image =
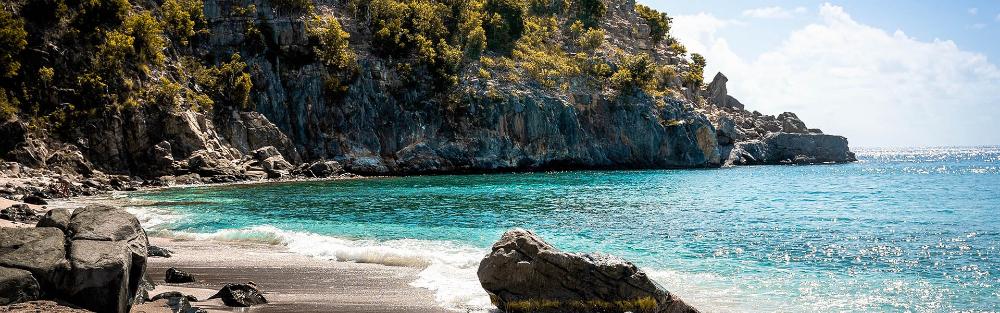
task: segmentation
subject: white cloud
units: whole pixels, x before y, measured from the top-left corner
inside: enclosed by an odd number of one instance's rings
[[[971,15],[977,15],[978,13],[978,8],[969,8],[967,12]]]
[[[984,23],[975,23],[970,26],[970,28],[977,30],[983,29],[986,28],[987,25]]]
[[[828,132],[847,136],[854,146],[899,146],[993,144],[1000,143],[1000,134],[995,128],[1000,122],[1000,70],[982,54],[959,49],[954,42],[946,40],[920,41],[900,31],[890,32],[857,22],[840,7],[824,3],[819,9],[819,20],[793,32],[780,44],[755,58],[744,58],[734,53],[725,37],[720,35],[732,24],[708,14],[676,17],[673,32],[691,51],[704,54],[709,61],[706,76],[710,79],[720,69],[730,78],[729,91],[752,110],[773,114],[789,111],[797,113],[809,126],[821,128]]]
[[[742,15],[746,17],[769,19],[785,19],[790,18],[797,14],[802,14],[808,11],[805,7],[799,7],[789,10],[779,6],[774,6],[770,7],[766,7],[750,9],[743,11]]]
[[[998,14],[995,18],[996,21],[1000,22],[1000,14]]]

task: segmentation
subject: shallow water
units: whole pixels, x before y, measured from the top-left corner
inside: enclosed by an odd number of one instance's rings
[[[874,149],[859,151],[859,162],[851,164],[804,166],[765,166],[699,170],[597,171],[410,177],[173,189],[129,194],[135,201],[158,204],[131,208],[153,232],[197,239],[253,240],[285,245],[297,252],[329,259],[425,267],[414,285],[435,290],[439,301],[450,307],[475,309],[489,306],[474,274],[479,260],[504,230],[514,227],[531,229],[556,246],[568,251],[612,253],[632,260],[671,291],[709,312],[801,311],[830,312],[857,311],[995,311],[1000,310],[1000,147],[919,149]]]

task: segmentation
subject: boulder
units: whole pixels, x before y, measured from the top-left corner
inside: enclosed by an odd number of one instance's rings
[[[71,215],[67,209],[63,208],[58,208],[50,210],[38,220],[36,227],[52,227],[57,228],[65,232],[68,230]]]
[[[309,176],[319,178],[325,178],[340,174],[344,172],[343,168],[339,162],[335,161],[326,160],[322,160],[309,164],[304,173]]]
[[[190,274],[172,267],[166,270],[165,277],[165,283],[190,283],[195,281],[195,278]]]
[[[67,145],[61,149],[54,151],[49,157],[46,162],[48,168],[58,173],[73,175],[88,175],[94,172],[93,166],[74,145]]]
[[[33,195],[28,195],[21,199],[21,201],[28,204],[39,205],[46,205],[48,204],[46,200],[44,200],[42,196],[35,194],[31,194]]]
[[[25,204],[16,204],[6,208],[0,210],[0,219],[4,219],[16,222],[23,223],[32,223],[38,221],[39,219],[37,212],[32,209]]]
[[[207,299],[213,299],[218,298],[222,300],[225,305],[232,307],[249,307],[255,305],[266,304],[268,302],[256,285],[252,281],[244,284],[227,284],[216,294]]]
[[[200,150],[193,153],[186,161],[188,169],[204,177],[219,176],[230,176],[239,174],[239,171],[231,161],[222,157],[219,153],[215,153],[204,150]]]
[[[150,298],[150,301],[155,301],[160,299],[179,298],[183,298],[188,300],[192,302],[197,302],[198,298],[192,295],[186,295],[180,292],[176,291],[167,291],[169,292],[164,292],[156,295]]]
[[[61,291],[69,301],[84,308],[98,312],[110,312],[123,313],[128,311],[139,290],[145,272],[148,244],[148,240],[137,219],[123,209],[100,205],[92,205],[77,210],[73,213],[68,228],[72,241],[70,247],[69,260],[72,266],[72,273],[61,287]]]
[[[170,258],[172,255],[173,251],[170,250],[165,248],[150,245],[148,248],[148,256],[151,257],[157,257]]]
[[[36,300],[42,295],[41,288],[38,282],[29,271],[20,269],[0,267],[0,305],[7,305],[22,302]]]
[[[651,312],[698,312],[649,278],[633,264],[618,257],[596,254],[578,254],[562,252],[544,241],[532,232],[515,228],[505,233],[481,262],[477,273],[482,286],[489,294],[492,302],[503,312]]]
[[[267,146],[262,148],[255,150],[251,153],[254,158],[261,161],[273,157],[278,156],[282,156],[280,152],[275,147],[271,146]]]
[[[41,228],[0,228],[0,266],[27,270],[36,278],[43,289],[55,286],[62,282],[69,269],[69,264],[66,259],[65,238],[63,232],[56,228],[45,227]]]

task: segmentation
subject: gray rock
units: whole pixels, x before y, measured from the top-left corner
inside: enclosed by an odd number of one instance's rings
[[[213,299],[218,298],[222,300],[225,305],[232,307],[247,307],[269,303],[258,288],[252,281],[244,284],[227,284],[214,295],[207,299]]]
[[[68,228],[71,216],[68,210],[64,208],[56,208],[50,210],[38,220],[36,227],[52,227],[57,228],[65,232]]]
[[[168,249],[156,246],[150,245],[148,248],[148,256],[151,257],[157,257],[170,258],[172,255],[173,251],[172,251]]]
[[[42,196],[35,194],[31,194],[33,195],[28,195],[22,198],[21,201],[28,204],[41,205],[46,205],[48,204],[46,200],[44,200]]]
[[[482,286],[490,295],[491,301],[504,312],[698,312],[654,282],[633,264],[615,256],[588,254],[577,254],[562,252],[545,242],[532,232],[520,229],[507,231],[493,246],[492,250],[481,262],[477,273]]]
[[[7,208],[0,210],[0,219],[4,219],[16,222],[25,223],[32,223],[38,221],[39,219],[38,213],[29,207],[25,204],[15,204]]]
[[[278,157],[282,156],[280,152],[273,146],[268,146],[253,151],[252,154],[255,159],[260,160],[265,160],[269,158],[278,156]]]
[[[190,283],[195,281],[194,276],[190,274],[172,267],[166,270],[165,275],[165,283]]]
[[[192,302],[197,302],[198,298],[192,295],[187,295],[177,291],[167,291],[169,292],[164,292],[156,295],[150,298],[150,301],[155,301],[160,299],[179,298],[184,298]]]
[[[73,212],[68,228],[73,240],[124,241],[130,241],[135,240],[145,242],[146,236],[139,222],[133,215],[122,209],[105,205],[91,205],[78,209]],[[142,256],[146,255],[147,242],[142,244]]]
[[[65,238],[63,232],[56,228],[44,227],[42,228],[0,228],[0,266],[21,269],[31,272],[43,288],[49,288],[57,285],[62,282],[69,268],[69,264],[66,259]]]
[[[72,265],[72,274],[63,291],[69,301],[84,308],[100,312],[112,312],[123,313],[128,312],[133,299],[137,294],[139,285],[145,270],[145,250],[141,256],[135,254],[126,241],[72,240],[70,258]]]
[[[308,165],[306,169],[304,174],[307,174],[309,176],[319,178],[325,178],[340,174],[344,172],[344,170],[340,163],[336,161],[323,160],[317,161]]]
[[[137,295],[144,275],[148,250],[148,240],[137,219],[123,209],[99,205],[93,205],[75,210],[71,218],[68,231],[72,239],[70,247],[69,259],[72,265],[72,273],[61,287],[61,292],[71,302],[84,308],[100,312],[128,312],[131,304]]]
[[[12,268],[0,267],[0,305],[6,305],[39,299],[42,294],[41,287],[36,279],[32,276],[31,272],[25,270]]]

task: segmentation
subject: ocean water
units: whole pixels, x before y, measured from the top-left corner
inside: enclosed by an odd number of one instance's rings
[[[291,251],[326,259],[424,268],[412,285],[433,290],[439,302],[448,307],[476,311],[490,306],[475,276],[478,261],[505,230],[516,227],[531,229],[561,249],[576,252],[600,252],[622,256],[637,264],[667,289],[708,312],[984,312],[1000,310],[1000,147],[970,148],[878,149],[857,150],[860,161],[852,164],[801,166],[763,166],[694,170],[595,171],[377,178],[352,180],[181,188],[128,194],[135,205],[130,208],[152,233],[185,238],[264,242],[288,247]]]

